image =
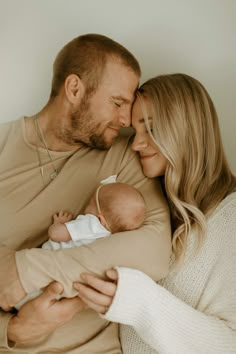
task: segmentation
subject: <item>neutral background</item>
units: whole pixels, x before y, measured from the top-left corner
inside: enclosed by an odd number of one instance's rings
[[[47,101],[50,89],[52,63],[57,53],[65,43],[82,33],[99,33],[107,35],[127,46],[136,56],[140,62],[143,72],[142,81],[152,76],[163,73],[184,72],[197,78],[203,83],[214,100],[220,119],[223,139],[227,155],[236,174],[236,139],[235,135],[236,129],[235,109],[236,95],[236,0],[76,0],[0,0],[0,122],[12,120],[24,115],[29,115],[38,111]]]

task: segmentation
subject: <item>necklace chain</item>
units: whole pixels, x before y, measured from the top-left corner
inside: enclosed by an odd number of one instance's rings
[[[43,132],[39,124],[37,115],[33,118],[34,120],[34,124],[37,134],[44,146],[47,152],[48,156],[48,157],[53,168],[53,172],[49,173],[51,174],[49,175],[51,180],[55,179],[58,173],[58,171],[55,166],[53,159],[47,145]],[[44,184],[45,184],[44,172],[44,168],[40,154],[38,145],[36,145],[36,149],[39,163],[40,171],[41,176]]]

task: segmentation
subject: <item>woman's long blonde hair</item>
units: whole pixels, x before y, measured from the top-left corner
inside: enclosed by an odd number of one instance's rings
[[[154,142],[169,162],[165,174],[165,189],[171,210],[173,229],[173,250],[177,259],[182,259],[186,248],[186,241],[189,234],[194,229],[196,233],[199,247],[206,233],[206,219],[223,199],[229,194],[236,190],[236,178],[232,173],[226,159],[221,138],[217,114],[213,103],[207,91],[199,81],[185,74],[173,74],[154,77],[143,84],[140,88],[138,94],[143,112],[147,129]],[[146,97],[151,101],[153,110],[152,115],[153,120],[151,132],[144,101],[141,97]]]

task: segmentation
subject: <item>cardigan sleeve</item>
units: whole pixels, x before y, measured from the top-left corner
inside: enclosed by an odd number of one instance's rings
[[[133,269],[123,268],[118,268],[119,278],[117,291],[112,304],[104,317],[108,320],[129,325],[133,327],[142,339],[159,353],[164,353],[173,354],[177,353],[220,354],[224,353],[231,354],[236,353],[236,326],[227,322],[227,313],[224,320],[216,315],[209,315],[190,306],[176,297],[164,288],[156,283],[142,272]]]

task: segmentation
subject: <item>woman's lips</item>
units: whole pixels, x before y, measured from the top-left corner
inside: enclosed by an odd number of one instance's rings
[[[152,154],[148,154],[142,155],[144,154],[141,155],[140,153],[140,158],[142,159],[146,159],[151,158],[157,154],[154,153]]]

